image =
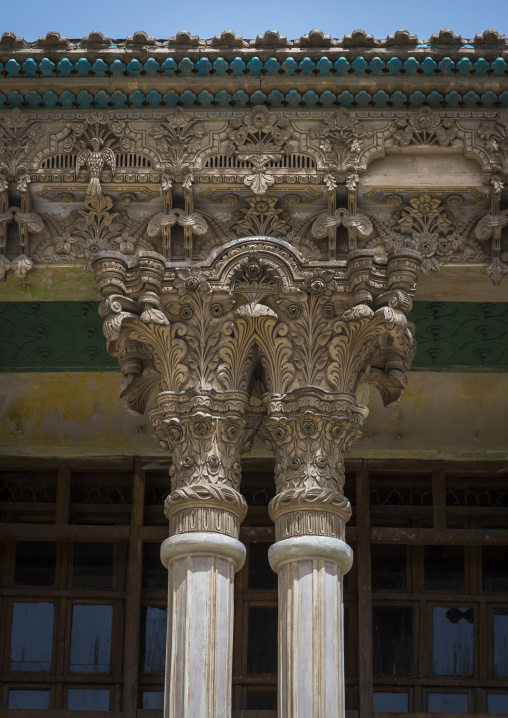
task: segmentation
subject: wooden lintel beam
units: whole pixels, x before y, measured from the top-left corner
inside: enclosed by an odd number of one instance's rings
[[[491,529],[448,529],[372,527],[370,533],[372,543],[422,544],[420,545],[445,544],[463,545],[474,544],[508,544],[508,530]]]
[[[130,528],[126,526],[76,525],[67,525],[16,523],[0,523],[0,538],[17,538],[25,540],[54,541],[72,541],[76,540],[94,542],[115,542],[128,540]]]

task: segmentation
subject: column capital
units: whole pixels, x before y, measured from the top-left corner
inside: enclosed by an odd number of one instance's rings
[[[361,434],[367,408],[355,399],[361,384],[376,384],[386,405],[398,399],[416,348],[412,325],[407,321],[422,256],[409,248],[380,254],[370,249],[355,250],[341,260],[311,262],[287,242],[269,237],[253,237],[230,242],[206,258],[185,267],[153,252],[142,252],[130,258],[115,252],[101,252],[91,262],[103,299],[100,307],[110,354],[117,357],[124,377],[120,393],[130,411],[149,414],[160,445],[172,452],[171,483],[174,496],[166,505],[172,531],[220,530],[236,535],[244,509],[240,497],[232,501],[217,489],[204,494],[197,486],[225,487],[238,492],[241,474],[240,459],[263,420],[262,435],[276,455],[275,479],[278,493],[290,492],[271,506],[279,538],[314,532],[340,537],[350,508],[340,498],[344,483],[344,454]],[[261,386],[255,402],[251,401],[254,387]],[[306,490],[324,491],[322,500]]]

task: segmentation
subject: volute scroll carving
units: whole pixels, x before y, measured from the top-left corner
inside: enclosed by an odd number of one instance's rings
[[[165,503],[172,533],[207,530],[237,535],[245,509],[240,493],[241,457],[258,431],[276,456],[275,478],[278,494],[270,508],[280,538],[316,532],[321,535],[341,536],[351,508],[343,495],[344,455],[360,435],[368,409],[355,399],[360,386],[368,382],[379,387],[385,404],[399,399],[416,346],[411,323],[407,322],[422,256],[411,249],[398,249],[383,255],[369,249],[352,251],[344,261],[310,263],[284,240],[255,236],[232,242],[205,260],[184,267],[148,250],[130,258],[115,252],[102,252],[93,259],[93,269],[104,300],[100,307],[110,354],[117,356],[124,376],[120,394],[132,412],[149,413],[159,445],[172,452],[171,493]]]

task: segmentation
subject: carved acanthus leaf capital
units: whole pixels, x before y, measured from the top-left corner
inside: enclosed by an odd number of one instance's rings
[[[245,442],[250,438],[246,433],[247,424],[245,417],[248,408],[249,398],[246,393],[210,390],[191,389],[185,392],[161,392],[156,396],[157,408],[150,411],[149,415],[156,428],[156,432],[172,452],[173,463],[170,469],[173,490],[189,485],[204,484],[229,486],[236,489],[239,487],[241,471],[240,458]]]
[[[420,254],[405,248],[383,255],[370,250],[356,250],[340,263],[309,264],[284,241],[258,237],[234,242],[204,261],[183,268],[150,251],[129,259],[113,252],[98,254],[92,263],[103,298],[100,310],[110,353],[118,357],[124,377],[120,394],[132,412],[148,411],[159,444],[173,454],[170,472],[173,493],[167,503],[173,532],[195,530],[211,520],[215,530],[237,531],[241,514],[214,502],[222,489],[238,492],[241,474],[240,459],[258,430],[276,455],[275,478],[278,492],[283,494],[284,535],[298,535],[299,516],[305,516],[306,527],[324,535],[340,535],[348,515],[347,500],[341,498],[344,482],[344,455],[360,435],[368,409],[355,399],[360,384],[370,382],[378,385],[386,404],[397,399],[405,384],[405,375],[415,351],[412,325],[407,321],[421,261]],[[261,389],[250,400],[255,386]],[[278,517],[279,504],[272,505]]]
[[[344,481],[344,455],[354,441],[362,435],[363,422],[368,413],[367,407],[356,403],[354,395],[346,392],[333,394],[314,387],[305,387],[281,396],[266,395],[266,416],[261,429],[261,436],[276,455],[275,479],[278,492],[294,489],[317,488],[342,492]]]

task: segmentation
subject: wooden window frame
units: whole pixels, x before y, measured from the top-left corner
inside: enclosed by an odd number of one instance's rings
[[[163,688],[162,679],[139,674],[141,609],[143,605],[166,605],[166,589],[142,589],[143,544],[150,542],[161,543],[167,536],[167,524],[161,506],[150,503],[145,508],[146,475],[157,459],[107,458],[58,459],[2,457],[1,466],[5,472],[57,472],[57,489],[55,502],[0,504],[0,538],[6,553],[1,572],[0,609],[4,618],[0,623],[0,672],[4,685],[0,697],[0,709],[4,718],[19,718],[19,711],[7,709],[8,687],[50,688],[52,714],[80,718],[80,712],[66,710],[66,694],[69,687],[110,687],[110,714],[115,718],[158,718],[162,712],[138,709],[138,691]],[[507,508],[498,506],[464,506],[447,504],[447,490],[458,485],[503,487],[507,480],[495,473],[505,465],[500,462],[453,463],[418,461],[348,461],[349,492],[354,488],[354,516],[346,530],[346,540],[353,546],[355,561],[343,599],[349,608],[350,670],[346,678],[346,688],[354,703],[346,718],[372,718],[372,690],[408,690],[410,711],[426,716],[426,695],[431,690],[470,692],[470,710],[486,716],[486,693],[505,691],[506,679],[493,676],[492,611],[508,608],[508,594],[483,592],[481,545],[508,545]],[[431,675],[431,652],[424,647],[432,627],[432,605],[475,605],[475,677],[437,677]],[[55,613],[52,668],[49,674],[18,675],[9,671],[10,633],[9,613],[15,600],[55,602]],[[71,613],[73,603],[114,603],[111,674],[67,674]],[[413,605],[415,673],[412,677],[372,676],[372,605]],[[247,613],[249,605],[277,605],[277,592],[248,589],[248,563],[236,578],[233,701],[233,718],[241,713],[246,718],[276,718],[274,711],[244,711],[247,687],[274,688],[277,676],[246,676]],[[72,542],[111,541],[115,543],[115,589],[71,589]],[[423,545],[427,543],[465,545],[465,594],[424,591]],[[54,540],[57,544],[57,569],[54,588],[14,587],[15,540]],[[70,500],[73,472],[99,472],[102,476],[127,472],[132,479],[132,504],[72,504]],[[370,546],[374,543],[407,545],[407,591],[371,591]],[[369,499],[370,479],[407,483],[411,475],[425,477],[432,490],[433,506],[371,505]],[[240,532],[242,541],[274,541],[274,531],[265,506],[252,506]],[[273,461],[244,461],[244,486],[254,491],[273,490]],[[24,718],[42,718],[44,711],[23,711]]]

